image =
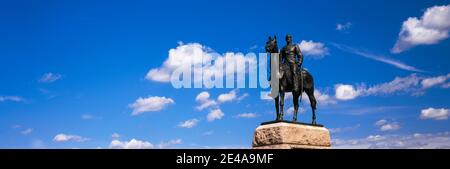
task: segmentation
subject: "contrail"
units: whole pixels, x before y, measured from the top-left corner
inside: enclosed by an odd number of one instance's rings
[[[400,69],[411,71],[424,73],[425,71],[406,64],[402,62],[388,58],[384,56],[377,55],[366,52],[344,45],[333,43],[331,43],[332,45],[341,50],[345,52],[348,52],[353,54],[358,55],[374,60],[388,64],[392,65]]]

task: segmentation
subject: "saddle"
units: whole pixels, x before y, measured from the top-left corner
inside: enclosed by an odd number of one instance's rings
[[[280,79],[284,77],[285,76],[293,77],[292,76],[290,73],[293,71],[289,68],[291,67],[286,63],[281,63],[280,66]],[[296,70],[299,71],[295,73],[297,74],[298,76],[299,72],[302,77],[303,78],[306,74],[306,69],[304,69],[300,67]]]
[[[289,63],[281,63],[280,66],[280,77],[278,78],[283,79],[286,75],[287,84],[289,85],[293,85],[293,73],[288,64]],[[298,72],[297,71],[296,75],[300,75],[300,78],[304,80],[307,73],[308,72],[304,69],[299,67]],[[303,83],[305,83],[304,81]]]

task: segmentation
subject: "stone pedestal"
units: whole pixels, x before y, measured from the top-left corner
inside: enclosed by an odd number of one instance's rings
[[[301,123],[296,123],[284,121],[276,121],[264,123],[258,127],[255,131],[252,145],[254,149],[331,149],[331,140],[329,131],[321,125],[313,125]]]

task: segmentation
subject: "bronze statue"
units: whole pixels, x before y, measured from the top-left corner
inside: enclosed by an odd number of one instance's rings
[[[294,110],[294,114],[293,121],[296,122],[297,120],[297,115],[299,107],[299,96],[301,100],[302,93],[305,92],[308,96],[313,115],[312,116],[312,124],[316,126],[316,118],[315,114],[317,101],[314,96],[314,87],[313,78],[311,74],[306,70],[302,68],[303,56],[299,47],[292,43],[292,36],[287,34],[286,39],[286,45],[282,48],[281,52],[278,51],[278,48],[276,36],[274,38],[270,37],[266,44],[265,49],[270,57],[272,53],[280,53],[279,61],[280,74],[279,81],[279,95],[275,99],[275,105],[277,116],[276,121],[282,121],[284,113],[283,111],[285,92],[292,92],[293,98]]]

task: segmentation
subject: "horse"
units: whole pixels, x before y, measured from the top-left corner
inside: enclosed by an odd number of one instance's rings
[[[298,82],[294,82],[293,74],[289,67],[288,63],[282,63],[280,57],[280,66],[279,87],[279,94],[275,99],[274,97],[276,111],[277,115],[276,121],[283,121],[283,116],[284,114],[283,109],[284,107],[285,93],[291,92],[293,97],[294,111],[293,121],[296,122],[297,120],[297,115],[299,107],[299,97],[305,92],[309,98],[310,104],[312,111],[312,124],[316,126],[316,114],[315,116],[317,102],[314,95],[314,85],[313,76],[305,69],[301,68],[300,72],[301,77]],[[270,56],[274,53],[279,53],[276,37],[275,35],[274,38],[270,37],[266,43],[265,50]],[[294,86],[293,83],[297,83],[301,84],[300,90],[294,90]]]

